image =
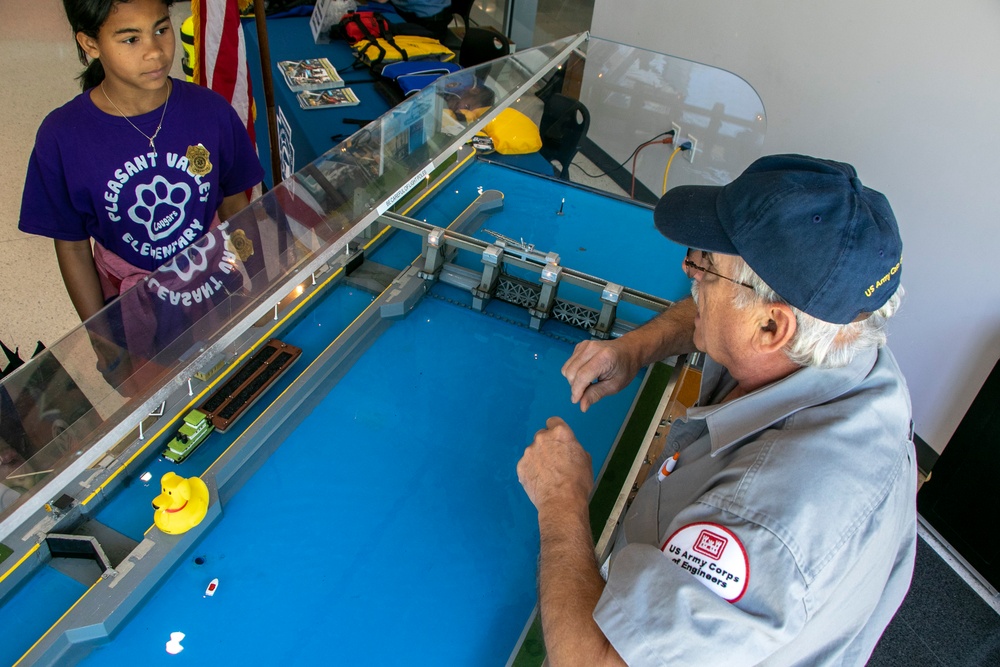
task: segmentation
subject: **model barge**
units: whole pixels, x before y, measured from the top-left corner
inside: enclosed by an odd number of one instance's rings
[[[301,349],[276,339],[271,339],[248,359],[246,363],[198,408],[208,415],[215,429],[224,432],[243,414],[251,407],[267,388],[281,377],[301,354]]]

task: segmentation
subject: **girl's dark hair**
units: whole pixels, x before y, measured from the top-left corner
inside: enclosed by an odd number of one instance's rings
[[[63,0],[65,11],[74,35],[82,33],[96,40],[99,30],[106,20],[115,4],[126,3],[131,0]],[[100,84],[105,78],[104,69],[98,58],[88,62],[88,56],[77,41],[76,45],[79,59],[86,68],[78,77],[84,91]],[[168,9],[176,0],[161,0]]]

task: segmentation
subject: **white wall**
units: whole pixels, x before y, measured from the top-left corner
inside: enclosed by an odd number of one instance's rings
[[[1000,354],[1000,64],[1000,3],[995,0],[959,0],[953,4],[920,0],[843,0],[836,2],[769,0],[596,0],[592,31],[594,35],[724,68],[746,79],[760,95],[768,118],[763,153],[797,152],[854,163],[864,183],[889,197],[904,239],[903,282],[908,295],[891,328],[890,342],[910,385],[917,434],[941,452]]]

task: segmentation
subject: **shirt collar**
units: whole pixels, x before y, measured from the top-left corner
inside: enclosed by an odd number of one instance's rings
[[[686,420],[706,420],[711,440],[712,457],[717,455],[749,437],[802,409],[829,401],[858,385],[871,371],[878,356],[878,350],[870,349],[858,353],[850,364],[844,367],[831,369],[804,367],[781,379],[727,403],[690,408],[687,412]],[[725,369],[710,358],[706,358],[703,376],[702,398],[707,396],[722,383],[732,383],[731,375]]]

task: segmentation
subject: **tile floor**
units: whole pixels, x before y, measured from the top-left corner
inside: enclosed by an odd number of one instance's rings
[[[5,0],[0,5],[0,60],[4,65],[6,86],[0,101],[0,146],[7,157],[0,162],[0,303],[4,315],[0,320],[0,339],[11,347],[20,346],[23,358],[29,357],[38,339],[49,346],[79,322],[65,291],[50,240],[23,234],[17,228],[25,172],[37,128],[46,114],[75,95],[79,89],[74,77],[80,69],[72,36],[60,0]]]

